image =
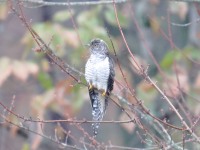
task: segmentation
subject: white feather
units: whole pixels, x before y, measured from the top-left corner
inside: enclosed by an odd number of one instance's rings
[[[85,71],[85,77],[88,84],[92,84],[93,86],[99,90],[102,90],[107,91],[107,84],[109,76],[110,71],[109,66],[109,58],[107,57],[104,58],[98,57],[95,55],[91,55],[86,64]]]

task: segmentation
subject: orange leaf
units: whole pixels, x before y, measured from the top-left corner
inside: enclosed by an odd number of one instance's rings
[[[4,20],[7,16],[8,14],[8,9],[6,5],[1,4],[0,7],[0,20]]]
[[[136,126],[132,123],[130,122],[128,123],[124,123],[120,124],[128,133],[132,133],[134,131],[135,127]],[[122,113],[120,117],[120,121],[124,121],[129,120],[128,116],[124,113]]]
[[[35,64],[31,62],[27,62],[26,65],[27,68],[30,74],[32,74],[36,75],[39,71],[39,67]]]
[[[0,80],[0,87],[6,79],[10,76],[12,69],[10,59],[9,59],[5,57],[5,58],[0,59],[0,75],[1,73]]]
[[[189,86],[188,80],[188,76],[186,71],[181,66],[177,65],[176,68],[176,73],[178,74],[166,75],[168,76],[167,79],[167,83],[164,83],[163,86],[165,90],[166,94],[167,95],[171,97],[176,97],[180,95],[180,91],[179,88],[180,88],[186,92],[188,92],[190,87]],[[177,77],[175,76],[178,76],[179,84],[180,82],[180,87],[177,86],[179,86],[177,81]],[[169,84],[170,88],[169,90],[168,86]]]
[[[13,64],[13,75],[19,79],[23,81],[26,81],[29,75],[29,71],[28,70],[25,62],[14,61]]]

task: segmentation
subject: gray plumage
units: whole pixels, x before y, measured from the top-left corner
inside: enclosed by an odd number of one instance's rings
[[[90,42],[89,46],[90,52],[90,57],[87,62],[85,68],[85,77],[87,82],[89,86],[89,94],[92,106],[92,110],[93,120],[96,121],[100,121],[103,119],[108,101],[108,97],[113,89],[114,78],[115,74],[114,68],[114,64],[112,59],[109,55],[108,47],[106,43],[103,40],[99,39],[95,39]],[[97,131],[99,127],[99,123],[92,123],[94,134],[97,135]],[[106,92],[106,95],[101,94]]]

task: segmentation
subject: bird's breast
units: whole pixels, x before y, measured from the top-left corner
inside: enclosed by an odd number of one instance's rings
[[[110,58],[106,57],[103,59],[90,55],[92,56],[89,58],[87,64],[86,62],[85,73],[86,81],[91,84],[98,89],[101,90],[107,91],[107,84],[110,71],[109,66],[109,59]]]

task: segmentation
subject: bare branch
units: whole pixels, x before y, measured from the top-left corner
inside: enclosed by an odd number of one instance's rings
[[[24,3],[38,5],[38,7],[49,6],[85,6],[89,5],[87,6],[94,5],[101,5],[112,4],[112,0],[102,1],[89,1],[81,2],[83,1],[77,2],[51,2],[40,0],[19,0]],[[116,0],[115,3],[123,3],[127,1],[128,0]],[[2,0],[0,2],[4,2],[6,1]]]
[[[170,0],[168,1],[181,2],[200,2],[200,0]]]
[[[19,125],[11,121],[7,118],[1,114],[0,113],[0,117],[4,119],[5,121],[11,125],[15,126],[21,129],[29,132],[40,136],[49,140],[55,143],[56,144],[57,144],[63,147],[73,149],[82,150],[82,149],[76,146],[66,145],[65,145],[62,143],[58,141],[55,140],[57,139],[54,139],[45,135],[41,133],[39,133],[26,127],[22,126]]]

